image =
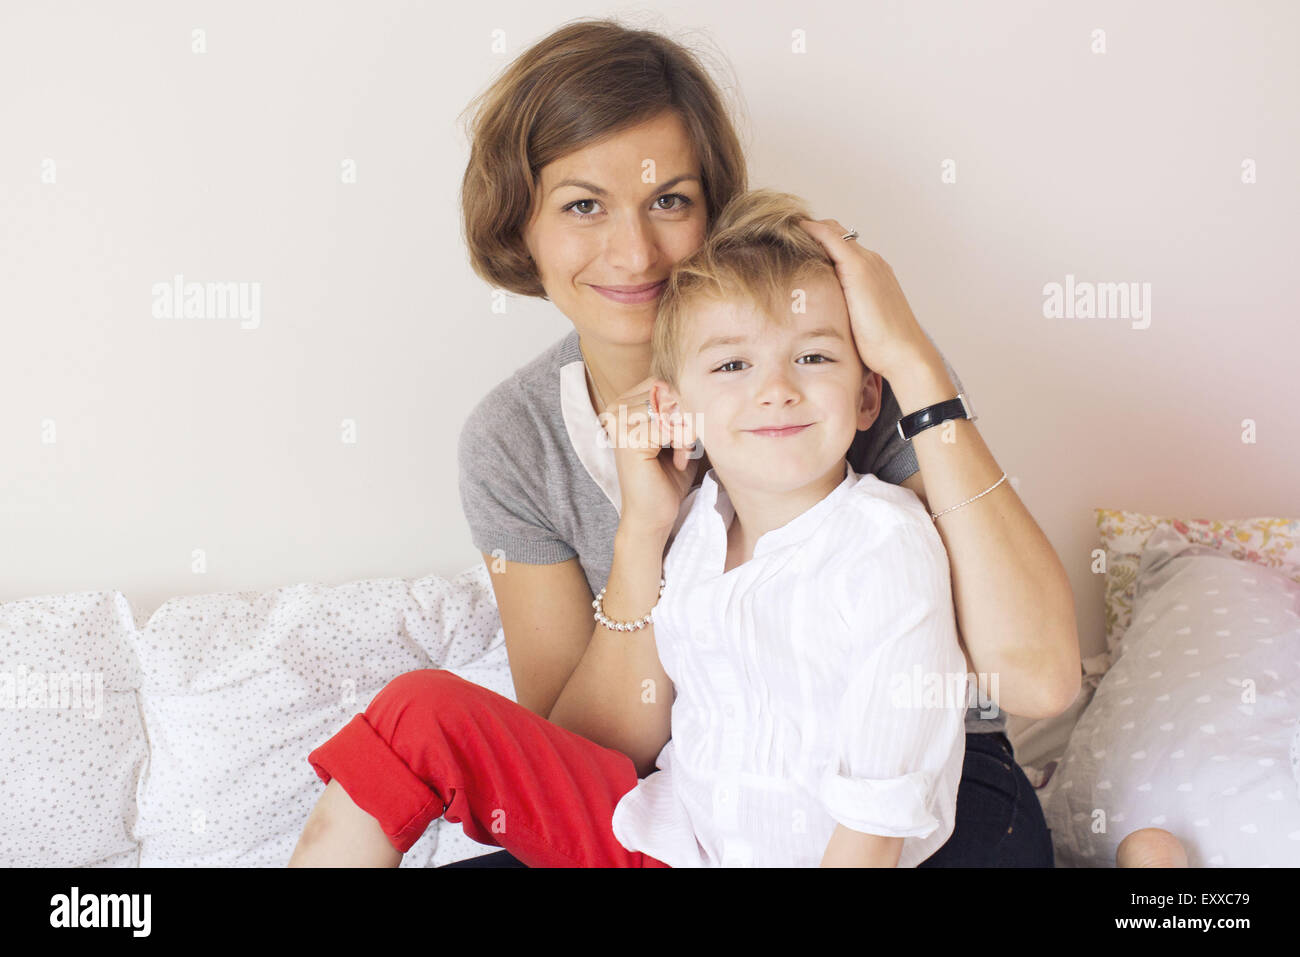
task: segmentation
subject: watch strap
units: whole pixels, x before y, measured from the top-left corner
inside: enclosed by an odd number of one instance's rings
[[[955,398],[937,403],[903,416],[898,420],[897,428],[901,438],[909,442],[919,432],[952,419],[963,418],[973,421],[975,417],[963,392]]]

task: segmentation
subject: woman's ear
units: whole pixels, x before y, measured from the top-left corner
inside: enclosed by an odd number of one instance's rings
[[[858,431],[864,431],[870,428],[879,416],[882,404],[882,377],[879,372],[869,371],[864,368],[862,389],[859,395],[859,403],[856,427]]]

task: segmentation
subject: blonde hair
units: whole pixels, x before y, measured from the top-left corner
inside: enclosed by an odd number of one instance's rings
[[[689,340],[691,308],[703,302],[742,302],[752,306],[771,324],[785,325],[791,321],[790,296],[796,285],[826,270],[835,279],[834,262],[819,242],[797,224],[812,218],[800,196],[765,188],[738,195],[723,210],[705,244],[675,265],[660,297],[652,338],[651,374],[677,389],[684,350]]]
[[[708,224],[713,222],[722,208],[748,185],[744,152],[719,89],[697,54],[656,31],[627,28],[611,19],[585,18],[561,27],[521,53],[490,86],[465,108],[475,112],[467,126],[471,149],[460,192],[464,234],[473,270],[489,284],[519,295],[544,297],[545,291],[522,236],[540,192],[540,170],[557,159],[618,132],[653,119],[668,109],[682,120],[699,162]]]

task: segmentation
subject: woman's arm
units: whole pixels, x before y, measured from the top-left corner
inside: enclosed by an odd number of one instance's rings
[[[974,673],[997,676],[996,688],[989,684],[1000,709],[1032,719],[1059,715],[1074,699],[1080,687],[1080,657],[1072,589],[1058,555],[1008,481],[977,501],[943,515],[934,522],[948,552],[958,628],[963,648]],[[963,418],[919,432],[912,440],[920,471],[900,484],[914,491],[933,513],[966,500],[997,482],[1003,473],[973,423]],[[919,355],[890,381],[903,415],[957,395],[937,349]],[[951,427],[951,442],[944,442],[944,432]]]
[[[597,622],[582,657],[568,678],[549,715],[550,721],[630,756],[640,777],[653,772],[656,758],[671,737],[671,710],[675,690],[658,657],[653,621],[639,630],[614,631]],[[605,615],[615,621],[632,621],[644,616],[658,601],[664,551],[671,529],[642,529],[624,520],[615,533],[614,557],[602,604]],[[593,623],[591,601],[584,608],[589,628]]]
[[[654,771],[655,760],[669,740],[674,689],[660,662],[653,623],[632,631],[614,631],[594,621],[591,589],[576,557],[551,564],[531,565],[502,561],[482,552],[493,583],[518,703],[597,744],[624,752],[635,764],[639,777]],[[622,503],[603,603],[605,615],[615,621],[637,621],[658,603],[664,553],[683,501],[698,471],[699,458],[691,458],[695,436],[684,421],[650,420],[654,379],[649,377],[618,398],[602,422],[614,446]],[[463,433],[460,449],[463,499],[471,500],[474,488],[501,481],[497,474],[479,475],[484,465],[471,456]],[[533,536],[544,523],[498,513],[493,517]]]
[[[1027,717],[1050,717],[1066,709],[1078,693],[1081,671],[1073,598],[1066,573],[1053,548],[1009,484],[1005,482],[989,494],[936,520],[941,539],[948,549],[958,630],[972,670],[998,680],[989,689],[1001,709]],[[835,219],[801,221],[801,226],[822,244],[832,258],[845,295],[853,336],[864,364],[888,380],[904,415],[957,394],[939,353],[917,321],[891,267],[879,254],[843,237],[849,232]],[[918,493],[934,513],[963,502],[993,485],[1003,474],[972,422],[962,419],[923,431],[912,439],[923,481],[902,483]],[[942,441],[951,424],[954,442]]]
[[[496,563],[505,567],[491,573],[518,702],[557,724],[603,746],[623,752],[635,763],[639,777],[654,771],[654,761],[669,739],[673,688],[659,661],[652,623],[637,631],[615,632],[593,622],[592,593],[577,559],[550,565],[496,562],[491,555],[483,554],[490,571]],[[615,538],[614,557],[603,603],[606,616],[617,621],[635,620],[657,603],[664,547],[670,530],[637,530],[621,524]]]
[[[499,559],[488,553],[481,553],[490,573],[503,630],[517,703],[544,717],[548,716],[565,683],[580,659],[592,635],[591,592],[578,558],[551,564],[527,564]]]

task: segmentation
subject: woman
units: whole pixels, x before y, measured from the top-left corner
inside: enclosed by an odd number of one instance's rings
[[[519,704],[590,740],[628,755],[642,777],[654,770],[656,732],[627,693],[626,641],[652,641],[652,626],[628,636],[593,621],[593,596],[605,587],[603,613],[616,621],[638,619],[655,603],[664,553],[679,506],[709,466],[678,448],[658,457],[611,448],[597,415],[623,415],[630,426],[645,415],[656,288],[676,262],[700,246],[719,209],[746,186],[745,157],[716,87],[693,54],[661,35],[597,19],[567,24],[520,55],[479,99],[461,197],[473,269],[494,287],[551,300],[572,322],[575,330],[491,391],[472,412],[459,438],[461,493],[472,536],[491,572]],[[925,430],[906,443],[896,428],[900,415],[955,397],[961,390],[957,377],[916,321],[887,263],[851,240],[837,220],[804,223],[836,262],[863,363],[884,378],[881,413],[849,453],[854,469],[909,488],[942,517],[935,520],[950,557],[958,624],[970,671],[995,676],[989,687],[1000,709],[1035,717],[1060,713],[1077,693],[1080,668],[1072,595],[1061,563],[968,419]],[[1014,760],[1001,717],[972,709],[967,716],[967,749],[953,835],[923,866],[1052,866],[1051,842],[1034,791]],[[518,862],[501,852],[451,866],[512,866]],[[349,800],[337,787],[321,801]]]

